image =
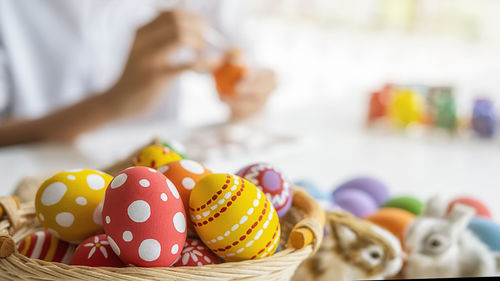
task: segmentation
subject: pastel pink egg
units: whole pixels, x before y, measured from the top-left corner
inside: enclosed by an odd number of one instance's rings
[[[118,257],[114,252],[111,247],[106,235],[104,234],[100,234],[98,235],[92,236],[83,241],[76,249],[74,254],[71,260],[70,265],[79,265],[95,267],[124,267],[125,265]]]
[[[222,261],[203,244],[201,240],[191,238],[187,238],[183,249],[178,261],[173,265],[174,267],[185,266],[200,266],[210,264],[218,264]]]
[[[103,213],[104,230],[113,250],[125,264],[132,264],[136,266],[151,267],[163,267],[172,265],[181,253],[186,237],[186,214],[178,191],[174,184],[166,177],[155,169],[137,166],[128,168],[118,174],[111,182],[106,191],[103,207]]]
[[[266,196],[272,203],[279,217],[283,217],[287,213],[291,206],[292,202],[292,192],[290,183],[278,169],[267,163],[254,163],[256,164],[249,165],[236,172],[238,176],[242,177],[251,182],[256,186],[263,191]]]

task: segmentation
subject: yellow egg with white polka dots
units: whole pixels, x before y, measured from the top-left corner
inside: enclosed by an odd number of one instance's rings
[[[73,243],[78,243],[95,234],[102,233],[103,229],[102,222],[102,204],[106,188],[113,177],[105,173],[96,170],[85,169],[79,170],[66,171],[55,174],[41,185],[36,195],[35,202],[36,215],[42,226],[62,240]]]
[[[183,158],[173,150],[168,147],[161,145],[151,145],[142,149],[139,153],[135,158],[133,162],[133,166],[143,166],[152,168],[156,169],[159,167],[171,162],[178,161]]]

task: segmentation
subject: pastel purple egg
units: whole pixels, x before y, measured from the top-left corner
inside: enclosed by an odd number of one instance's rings
[[[334,190],[333,195],[334,198],[338,196],[342,193],[347,190],[357,190],[365,193],[373,199],[378,206],[383,205],[386,201],[390,199],[389,191],[386,185],[380,181],[376,179],[369,177],[359,177],[348,181],[344,183]]]
[[[280,170],[267,163],[255,163],[245,167],[236,173],[237,175],[246,179],[251,182],[263,191],[264,193],[271,202],[276,210],[279,217],[283,216],[287,213],[291,206],[292,200],[292,191],[290,182],[283,175]]]
[[[347,190],[337,194],[334,198],[334,203],[344,210],[349,212],[356,216],[361,218],[371,214],[377,211],[378,207],[376,201],[366,193],[360,190],[353,189]]]

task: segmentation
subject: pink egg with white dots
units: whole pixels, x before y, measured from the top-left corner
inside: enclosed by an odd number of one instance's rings
[[[267,163],[257,163],[246,166],[239,171],[238,170],[237,175],[246,179],[263,191],[266,196],[271,202],[279,217],[283,217],[287,213],[291,206],[292,202],[292,195],[291,185],[289,181],[282,173],[279,169]]]
[[[155,169],[137,166],[128,168],[119,173],[110,183],[106,191],[102,212],[105,232],[108,236],[108,240],[114,252],[125,264],[147,267],[163,267],[172,265],[180,255],[186,238],[186,215],[181,198],[174,184],[166,177]]]
[[[218,264],[221,262],[219,258],[206,247],[201,240],[192,238],[187,238],[184,247],[180,256],[177,262],[173,265],[174,267],[185,266],[201,266],[211,264]]]

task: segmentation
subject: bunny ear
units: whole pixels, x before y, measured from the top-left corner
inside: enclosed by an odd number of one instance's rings
[[[347,226],[343,224],[339,224],[337,227],[337,233],[339,238],[339,242],[342,246],[346,247],[350,244],[357,240],[357,234],[351,229]]]
[[[436,195],[432,197],[427,201],[427,202],[424,210],[422,214],[422,216],[431,217],[444,217],[444,216],[446,212],[446,205],[443,199],[440,195]]]
[[[474,216],[475,214],[475,209],[469,206],[463,204],[459,204],[459,203],[454,205],[451,211],[448,216],[448,220],[451,222],[452,228],[453,229],[455,233],[460,233],[465,230],[468,226],[469,223]]]

